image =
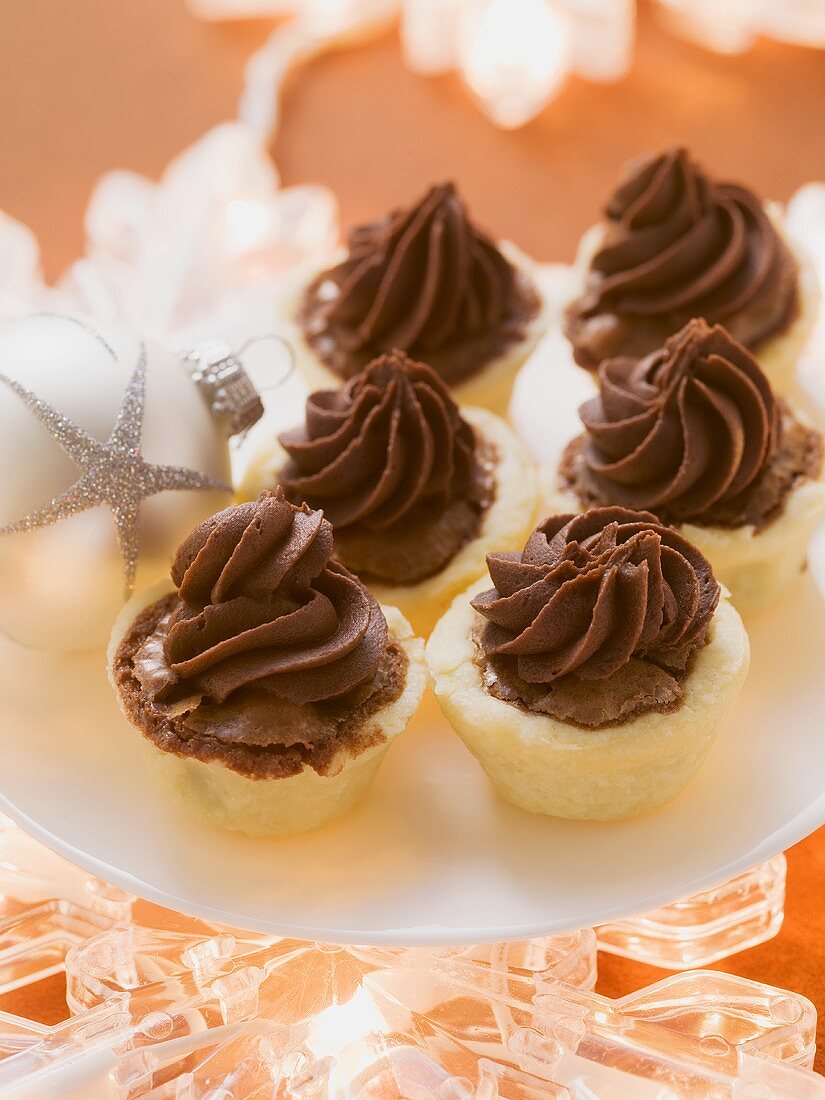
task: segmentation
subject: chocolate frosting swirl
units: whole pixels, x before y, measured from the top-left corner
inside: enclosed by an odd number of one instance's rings
[[[379,606],[360,581],[332,559],[332,528],[321,512],[292,506],[279,492],[224,510],[198,526],[178,550],[171,570],[181,603],[170,624],[164,645],[166,659],[178,681],[220,703],[239,689],[253,685],[298,705],[342,696],[374,675],[388,640],[387,625]]]
[[[423,507],[436,511],[453,499],[471,494],[476,439],[472,427],[463,419],[445,383],[425,365],[413,361],[398,350],[375,360],[341,389],[313,393],[306,402],[306,424],[279,437],[290,459],[279,477],[286,494],[293,500],[305,500],[321,508],[336,530],[362,524],[377,531],[392,526]]]
[[[658,351],[640,360],[621,358],[606,361],[599,370],[600,395],[581,406],[580,415],[586,431],[583,453],[587,482],[600,500],[628,507],[650,509],[675,521],[702,520],[712,515],[716,506],[726,505],[726,511],[752,489],[770,465],[779,446],[781,423],[780,407],[763,372],[749,352],[720,326],[710,327],[704,320],[693,320]]]
[[[796,263],[753,192],[735,184],[714,182],[683,149],[677,148],[630,163],[624,178],[607,203],[604,240],[592,260],[582,296],[567,311],[565,326],[579,364],[594,369],[604,357],[620,354],[646,355],[695,316],[724,323],[733,336],[750,348],[787,326],[796,304]]]
[[[662,525],[650,513],[605,507],[581,514],[550,517],[535,529],[522,553],[492,554],[487,559],[494,588],[473,599],[473,607],[487,620],[480,641],[486,656],[512,659],[518,676],[528,684],[550,685],[566,676],[592,681],[607,679],[637,656],[682,668],[687,654],[704,642],[721,592],[705,556],[673,530]]]
[[[397,348],[428,361],[450,384],[472,373],[524,335],[524,323],[538,311],[536,292],[502,254],[493,241],[472,224],[452,182],[431,188],[419,202],[408,209],[395,211],[386,218],[357,228],[349,234],[347,259],[321,275],[309,288],[298,314],[306,336],[319,355],[343,377],[351,377],[376,355]]]

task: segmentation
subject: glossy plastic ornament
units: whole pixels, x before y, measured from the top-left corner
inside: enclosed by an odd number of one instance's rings
[[[208,395],[195,384],[191,362],[119,324],[91,322],[62,315],[36,314],[6,323],[0,331],[0,491],[0,575],[0,630],[26,646],[59,650],[82,649],[104,644],[119,608],[129,591],[155,582],[167,572],[174,549],[195,524],[229,502],[231,487],[228,440],[224,426],[212,411]]]

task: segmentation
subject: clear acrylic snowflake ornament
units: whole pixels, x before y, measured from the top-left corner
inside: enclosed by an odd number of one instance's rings
[[[697,972],[673,977],[615,1002],[595,994],[595,938],[592,930],[516,943],[442,949],[345,948],[246,933],[183,917],[107,886],[46,850],[6,819],[0,823],[0,999],[30,988],[65,968],[69,1018],[50,1026],[0,1010],[0,1097],[33,1100],[44,1096],[74,1100],[275,1100],[497,1100],[639,1100],[705,1096],[773,1100],[821,1100],[824,1080],[810,1072],[816,1012],[805,998],[727,975]]]

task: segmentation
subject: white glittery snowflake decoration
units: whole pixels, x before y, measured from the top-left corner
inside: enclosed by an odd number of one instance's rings
[[[157,184],[133,172],[113,171],[103,176],[95,188],[85,216],[86,250],[53,288],[43,284],[36,239],[26,227],[0,212],[0,320],[41,309],[84,314],[123,322],[169,343],[184,345],[219,334],[240,343],[252,335],[272,330],[281,287],[307,264],[316,264],[329,253],[339,238],[336,200],[325,187],[311,185],[281,188],[278,173],[264,142],[242,123],[225,123],[211,130],[171,162]]]

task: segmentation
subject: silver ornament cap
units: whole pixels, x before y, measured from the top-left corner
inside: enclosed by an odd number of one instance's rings
[[[243,433],[253,426],[263,415],[264,407],[261,398],[236,353],[228,341],[218,338],[212,338],[185,351],[183,357],[192,364],[192,379],[205,396],[215,418],[225,435],[229,437]]]

